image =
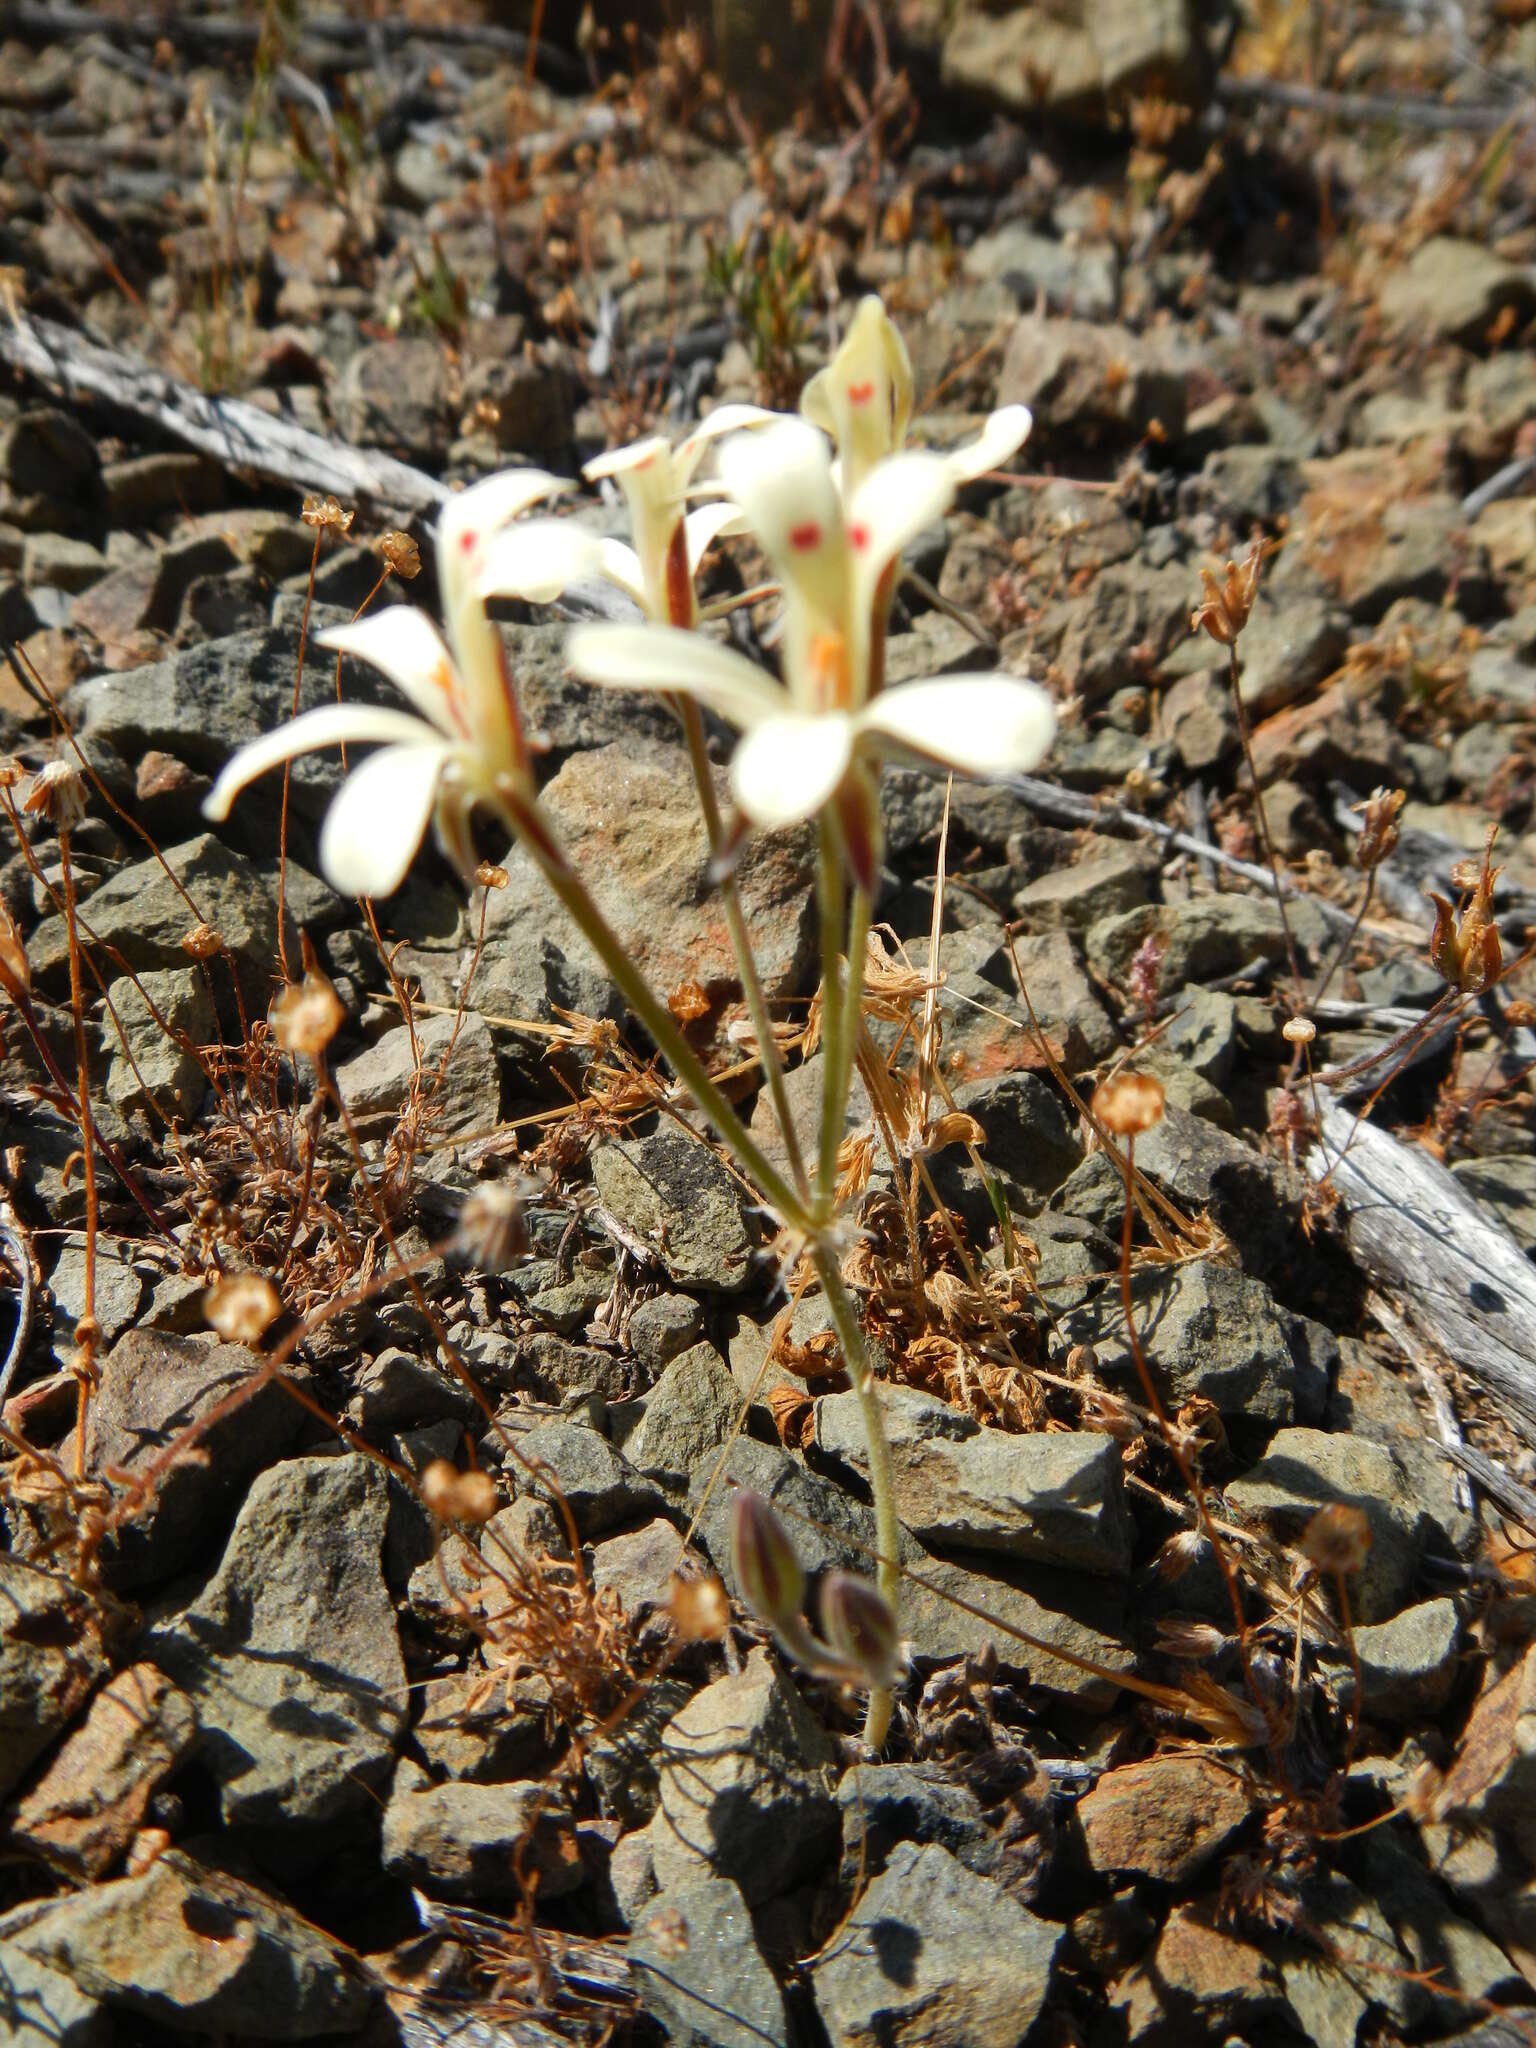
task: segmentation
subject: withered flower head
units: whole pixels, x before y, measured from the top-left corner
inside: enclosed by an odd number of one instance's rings
[[[495,1485],[489,1474],[477,1468],[461,1474],[448,1459],[435,1459],[424,1469],[418,1482],[421,1499],[431,1513],[442,1520],[478,1525],[487,1522],[496,1511],[498,1502]]]
[[[255,1345],[282,1312],[281,1298],[269,1280],[255,1272],[243,1272],[228,1276],[209,1289],[203,1299],[203,1314],[210,1325],[225,1342]]]
[[[1282,1035],[1287,1042],[1298,1047],[1311,1044],[1316,1039],[1316,1026],[1310,1019],[1299,1017],[1290,1018],[1282,1028]]]
[[[524,1212],[524,1199],[532,1184],[507,1181],[488,1182],[474,1189],[462,1204],[452,1246],[478,1270],[488,1273],[506,1272],[529,1247]]]
[[[1321,1571],[1339,1575],[1356,1573],[1364,1566],[1371,1546],[1371,1532],[1368,1518],[1363,1510],[1339,1502],[1320,1509],[1307,1524],[1298,1546],[1303,1556]]]
[[[288,985],[273,1002],[268,1016],[274,1040],[284,1051],[319,1061],[347,1014],[335,987],[310,956],[302,982]]]
[[[668,1596],[673,1626],[684,1641],[716,1640],[723,1635],[729,1623],[729,1605],[722,1582],[711,1573],[698,1576],[673,1575],[669,1583]]]
[[[22,764],[13,755],[0,756],[0,789],[8,789],[13,787],[25,777],[26,771]]]
[[[507,870],[504,866],[487,861],[482,861],[477,866],[474,879],[477,886],[487,889],[504,889],[508,886],[509,878]]]
[[[1134,1137],[1153,1127],[1163,1116],[1165,1093],[1163,1085],[1150,1075],[1126,1071],[1112,1077],[1096,1089],[1091,1100],[1092,1112],[1105,1128],[1117,1136]]]
[[[85,785],[79,771],[60,757],[46,763],[33,777],[23,798],[21,808],[28,813],[44,815],[58,828],[68,830],[78,823],[85,813]]]
[[[419,574],[421,565],[418,545],[409,534],[392,528],[380,536],[376,544],[378,551],[391,571],[402,580],[411,581]]]
[[[1371,871],[1391,855],[1399,842],[1397,819],[1405,801],[1404,790],[1378,787],[1364,803],[1355,807],[1363,812],[1363,827],[1355,846],[1355,861],[1360,870]]]
[[[1191,614],[1191,631],[1204,630],[1221,645],[1232,646],[1247,624],[1257,592],[1259,573],[1265,551],[1263,543],[1255,541],[1240,567],[1229,560],[1220,583],[1212,571],[1202,568],[1200,574],[1205,594],[1202,601]]]
[[[805,1596],[805,1576],[788,1532],[766,1499],[751,1489],[739,1488],[734,1498],[731,1544],[733,1561],[743,1601],[760,1619],[779,1629],[795,1625]]]
[[[1465,994],[1477,993],[1496,984],[1503,969],[1500,935],[1492,917],[1492,892],[1501,869],[1489,864],[1496,827],[1491,829],[1479,869],[1473,870],[1461,863],[1451,873],[1457,886],[1470,889],[1459,910],[1435,891],[1427,892],[1437,909],[1429,946],[1429,959],[1449,985]]]
[[[334,528],[344,534],[350,530],[355,517],[355,511],[344,512],[334,496],[321,496],[313,494],[304,498],[301,516],[302,520],[318,530]]]
[[[200,922],[191,928],[181,941],[181,949],[195,960],[204,961],[217,956],[222,948],[222,942],[216,930],[205,922]]]

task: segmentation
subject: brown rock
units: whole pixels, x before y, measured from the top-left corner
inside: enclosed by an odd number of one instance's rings
[[[1194,1754],[1157,1757],[1108,1772],[1076,1808],[1091,1865],[1100,1874],[1125,1871],[1170,1884],[1186,1883],[1218,1853],[1247,1819],[1252,1805],[1238,1775],[1209,1757]]]
[[[1218,2039],[1224,2027],[1272,2008],[1277,2018],[1283,2002],[1278,1978],[1257,1947],[1212,1925],[1205,1909],[1198,1905],[1174,1908],[1151,1955],[1121,1982],[1111,2002],[1127,2027],[1125,2037],[1138,2048],[1152,2048],[1153,2043],[1179,2048],[1192,2041]]]
[[[189,1699],[153,1665],[138,1664],[118,1674],[97,1696],[83,1724],[68,1738],[47,1771],[19,1805],[12,1827],[51,1863],[72,1877],[100,1879],[119,1860],[144,1822],[153,1793],[190,1750],[196,1734],[196,1718]]]

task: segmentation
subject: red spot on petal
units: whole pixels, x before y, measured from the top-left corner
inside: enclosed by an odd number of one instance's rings
[[[850,405],[861,406],[870,402],[874,396],[875,388],[873,381],[867,380],[856,384],[852,384],[847,387],[847,397]]]
[[[788,538],[791,548],[798,552],[806,552],[818,547],[823,537],[823,530],[818,521],[806,521],[792,527],[789,531]]]
[[[870,543],[870,529],[864,523],[856,522],[848,528],[848,537],[853,549],[862,550]]]
[[[461,552],[467,556],[473,551],[477,543],[477,535],[472,529],[467,529],[459,536],[459,545]]]

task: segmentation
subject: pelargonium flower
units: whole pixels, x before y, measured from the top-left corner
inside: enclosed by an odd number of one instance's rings
[[[871,881],[878,825],[868,768],[886,753],[905,753],[965,775],[1020,773],[1037,765],[1054,737],[1055,719],[1049,696],[1030,681],[1006,675],[976,674],[921,679],[887,690],[879,688],[880,588],[904,545],[945,509],[954,493],[954,477],[942,457],[916,452],[876,463],[844,509],[824,437],[803,421],[790,419],[727,443],[721,454],[721,480],[754,532],[784,588],[783,685],[741,656],[699,635],[668,626],[585,626],[569,635],[566,654],[574,670],[599,685],[691,694],[744,733],[730,763],[731,792],[745,817],[760,828],[787,825],[835,807],[855,872]]]
[[[807,383],[800,402],[804,417],[829,435],[837,445],[844,495],[851,500],[875,464],[904,448],[912,417],[913,375],[907,348],[878,295],[862,298],[843,341],[832,361]],[[1009,405],[991,413],[977,439],[943,456],[956,486],[980,477],[1010,459],[1031,432],[1032,416],[1024,405]]]
[[[331,805],[320,836],[320,862],[327,879],[344,895],[385,896],[398,888],[433,818],[443,848],[467,878],[476,868],[468,821],[476,803],[531,802],[535,780],[501,636],[486,615],[478,587],[489,546],[500,529],[535,502],[568,486],[549,473],[524,468],[494,476],[447,500],[439,513],[436,552],[447,638],[415,607],[399,606],[317,634],[317,645],[358,656],[380,670],[414,708],[414,712],[361,704],[332,704],[311,710],[240,749],[227,763],[203,807],[208,818],[224,820],[238,791],[270,768],[309,751],[337,744],[383,742],[379,750],[353,769]]]
[[[710,501],[688,513],[685,502],[698,465],[713,440],[773,421],[779,416],[752,405],[730,404],[719,407],[676,446],[657,434],[589,461],[582,474],[591,482],[612,478],[623,492],[634,545],[596,536],[573,522],[549,519],[525,522],[504,531],[488,554],[480,579],[481,595],[521,598],[532,603],[551,603],[574,583],[603,579],[630,597],[648,619],[685,628],[698,622],[694,578],[706,548],[737,516],[727,500]]]

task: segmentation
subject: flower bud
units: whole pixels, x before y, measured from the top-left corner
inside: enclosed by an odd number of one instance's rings
[[[823,1634],[830,1648],[863,1674],[872,1688],[889,1688],[900,1671],[901,1655],[896,1620],[888,1602],[873,1584],[858,1575],[834,1570],[823,1579],[819,1603]]]
[[[732,1557],[743,1601],[760,1619],[777,1628],[793,1626],[799,1616],[805,1593],[805,1576],[787,1531],[767,1500],[754,1491],[742,1487],[735,1495],[732,1531]]]

